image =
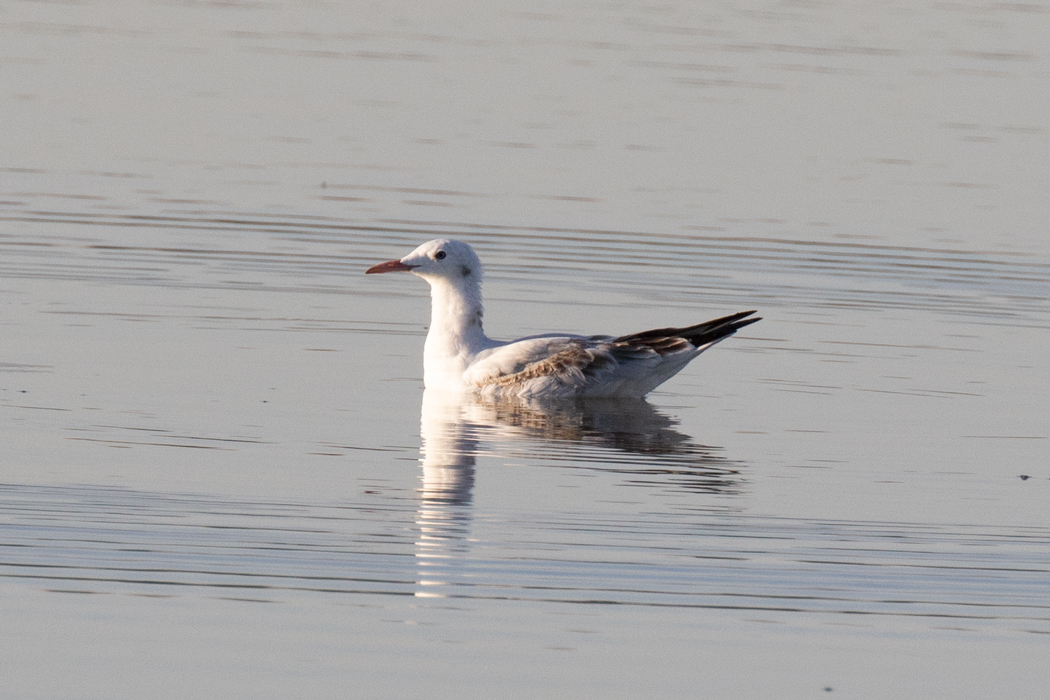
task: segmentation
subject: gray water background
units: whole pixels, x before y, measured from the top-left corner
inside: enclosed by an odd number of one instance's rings
[[[385,697],[1037,698],[1045,694],[1050,623],[1050,484],[1048,388],[1050,13],[1042,3],[406,3],[8,3],[0,6],[0,690],[2,698]],[[407,276],[363,277],[363,269],[446,234],[472,242],[486,264],[487,331],[497,338],[552,331],[623,334],[757,307],[765,319],[711,351],[639,405],[557,408],[435,403],[422,395],[421,350],[429,310],[425,283]]]

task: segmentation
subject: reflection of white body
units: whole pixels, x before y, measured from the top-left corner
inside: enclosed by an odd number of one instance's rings
[[[530,337],[511,342],[494,341],[486,336],[482,327],[481,262],[468,244],[443,238],[425,243],[404,258],[371,267],[367,273],[407,271],[424,278],[431,285],[432,319],[424,350],[424,379],[427,389],[480,393],[489,396],[548,397],[596,396],[603,397],[641,397],[681,370],[702,352],[759,318],[746,318],[755,312],[743,312],[690,327],[658,329],[619,337],[603,336],[549,335]]]
[[[463,419],[462,393],[445,396],[429,390],[424,392],[421,414],[421,459],[423,470],[419,507],[416,520],[419,531],[416,547],[416,555],[419,565],[419,590],[415,595],[435,597],[439,587],[449,585],[454,572],[449,570],[450,559],[465,551],[471,518],[470,510],[477,446],[471,425]]]
[[[469,575],[462,570],[469,546],[476,456],[512,455],[518,452],[547,456],[565,467],[623,474],[632,485],[674,486],[692,492],[731,494],[739,489],[738,465],[674,429],[675,421],[657,411],[643,399],[554,400],[490,399],[477,395],[428,389],[424,392],[421,413],[421,445],[422,478],[416,522],[419,530],[415,551],[419,568],[419,596],[438,597]]]
[[[424,502],[469,505],[474,479],[474,470],[477,448],[477,439],[470,424],[464,420],[464,406],[462,394],[444,394],[429,390],[424,392],[421,413],[421,425],[423,478],[422,497]]]

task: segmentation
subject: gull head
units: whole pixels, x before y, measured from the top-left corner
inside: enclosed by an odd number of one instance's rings
[[[392,272],[410,272],[432,283],[441,280],[459,286],[464,283],[480,284],[482,271],[480,260],[469,245],[460,241],[451,239],[436,239],[423,244],[403,258],[382,263],[368,269],[365,274],[374,274]]]

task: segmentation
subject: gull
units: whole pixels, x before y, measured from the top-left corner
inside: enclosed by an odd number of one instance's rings
[[[655,329],[622,336],[551,334],[531,336],[508,342],[487,338],[482,325],[482,264],[471,246],[458,240],[440,239],[424,243],[405,257],[372,266],[365,274],[409,272],[430,283],[432,302],[432,318],[424,349],[424,386],[429,390],[472,393],[490,397],[547,398],[594,397],[640,398],[682,370],[696,356],[760,318],[750,316],[756,311],[744,311],[688,327]]]

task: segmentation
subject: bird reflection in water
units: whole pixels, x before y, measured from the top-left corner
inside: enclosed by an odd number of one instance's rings
[[[476,457],[483,455],[557,462],[557,467],[615,473],[625,476],[625,485],[665,488],[712,494],[733,494],[740,490],[739,464],[720,455],[718,449],[697,444],[688,436],[674,429],[676,422],[655,409],[644,399],[560,399],[556,400],[488,399],[469,395],[426,390],[421,409],[421,439],[422,485],[416,522],[419,533],[415,549],[419,570],[418,597],[443,597],[450,586],[469,584],[463,555],[469,550]]]

